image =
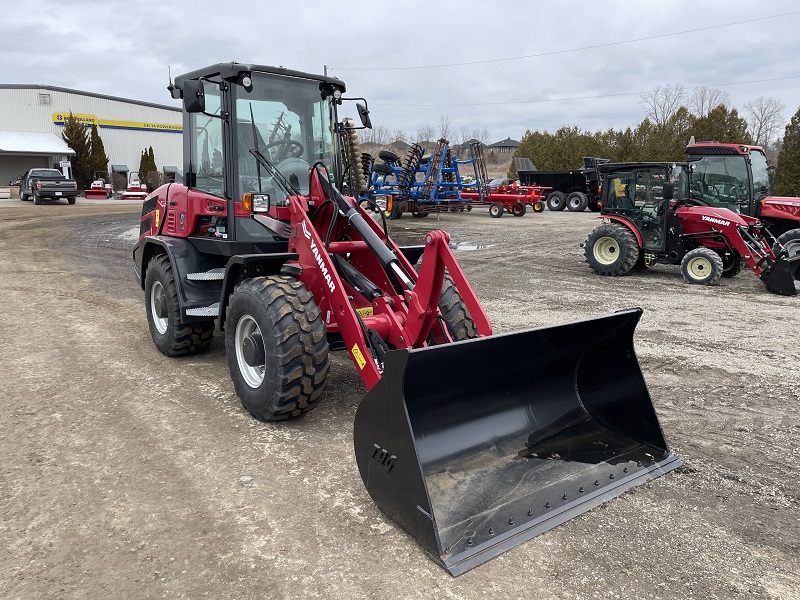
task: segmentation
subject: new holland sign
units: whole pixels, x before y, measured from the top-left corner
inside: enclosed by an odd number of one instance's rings
[[[117,129],[152,131],[161,131],[177,133],[182,133],[182,125],[158,123],[125,121],[118,120],[99,119],[94,115],[72,113],[80,123],[87,127],[94,125],[100,128]],[[52,116],[54,125],[64,125],[70,113],[68,112],[55,112]]]

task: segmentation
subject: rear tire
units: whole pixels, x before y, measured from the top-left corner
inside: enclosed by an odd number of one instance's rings
[[[393,200],[391,210],[385,212],[390,220],[396,220],[401,218],[403,213],[402,210],[402,206],[400,202],[394,202]]]
[[[562,211],[566,206],[565,193],[558,191],[554,191],[549,194],[546,199],[547,208],[552,211]]]
[[[33,201],[35,205],[41,205],[41,197],[35,192],[33,192],[32,195]]]
[[[568,210],[572,212],[584,212],[589,203],[588,197],[582,192],[573,192],[567,197],[566,201]]]
[[[68,204],[73,205],[76,203],[76,197],[69,197],[68,199],[67,197]]]
[[[716,284],[721,276],[723,271],[723,262],[721,257],[714,251],[705,247],[700,247],[692,250],[685,255],[681,262],[681,272],[685,281],[691,284],[708,286]]]
[[[777,239],[778,243],[787,249],[789,258],[798,254],[800,254],[800,229],[795,229],[784,232]],[[777,243],[773,248],[773,252],[777,255],[780,249]]]
[[[274,276],[248,279],[238,284],[230,298],[225,325],[226,351],[231,378],[242,405],[255,418],[264,421],[282,420],[299,416],[312,410],[317,406],[326,387],[329,368],[329,348],[324,321],[312,295],[302,283],[290,277]]]
[[[181,314],[173,268],[168,256],[161,254],[152,258],[147,268],[145,283],[145,304],[148,323],[152,339],[158,350],[168,356],[179,356],[193,354],[206,350],[212,342],[214,327],[214,320],[180,324]]]
[[[513,206],[511,211],[514,217],[521,217],[525,215],[527,208],[523,203],[518,203]]]
[[[588,235],[584,245],[584,253],[588,264],[596,273],[606,276],[621,276],[627,274],[635,265],[640,255],[640,249],[633,233],[628,227],[619,223],[605,223],[600,225]]]
[[[504,212],[504,206],[500,203],[492,203],[489,208],[489,214],[494,218],[498,218],[502,217]]]

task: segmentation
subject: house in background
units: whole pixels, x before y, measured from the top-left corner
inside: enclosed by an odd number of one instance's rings
[[[507,138],[505,140],[499,141],[492,144],[488,145],[488,150],[490,154],[513,154],[519,145],[518,141]]]

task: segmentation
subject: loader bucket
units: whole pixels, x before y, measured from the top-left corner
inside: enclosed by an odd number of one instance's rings
[[[800,295],[800,261],[800,254],[785,258],[780,258],[774,262],[771,269],[762,273],[761,277],[769,292],[786,296],[793,296]]]
[[[642,310],[632,309],[601,318],[415,350],[397,350],[386,353],[383,377],[358,406],[354,426],[355,455],[366,489],[378,506],[404,529],[453,577],[462,573],[630,489],[680,466],[680,461],[668,449],[633,348],[633,334]]]

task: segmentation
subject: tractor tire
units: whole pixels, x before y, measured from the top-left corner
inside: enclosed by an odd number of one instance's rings
[[[597,273],[604,276],[621,276],[626,274],[634,268],[640,255],[640,249],[633,233],[628,227],[619,223],[604,223],[595,228],[588,236],[584,244],[585,257],[590,267]]]
[[[478,337],[477,329],[475,324],[465,306],[462,298],[457,290],[453,281],[450,276],[446,274],[444,279],[441,297],[440,298],[439,307],[450,334],[454,341],[461,341]]]
[[[518,203],[513,206],[511,211],[513,216],[517,217],[521,217],[525,215],[527,209],[526,204]]]
[[[412,212],[412,216],[416,218],[426,218],[429,216],[430,212],[424,211],[414,211],[416,212]]]
[[[741,258],[736,254],[733,255],[726,258],[720,254],[723,266],[721,277],[726,278],[733,278],[741,272],[742,266]]]
[[[398,163],[400,159],[396,154],[390,151],[386,150],[381,150],[378,155],[380,159],[385,161],[393,163]]]
[[[32,191],[32,198],[35,205],[41,205],[41,196],[34,191],[33,193]]]
[[[238,284],[232,293],[226,315],[225,330],[226,351],[231,378],[242,405],[252,416],[261,421],[276,421],[296,417],[315,409],[326,387],[329,368],[329,347],[326,335],[326,327],[313,296],[301,282],[285,275],[247,279]]]
[[[588,207],[589,201],[585,193],[581,192],[573,192],[567,197],[566,202],[567,207],[570,212],[583,212]]]
[[[172,266],[168,256],[161,254],[152,258],[147,268],[145,280],[145,306],[150,333],[156,348],[167,356],[180,356],[194,354],[208,349],[212,341],[214,330],[214,320],[181,324],[180,319],[181,315],[177,289]]]
[[[721,257],[714,251],[705,247],[700,247],[689,251],[683,258],[681,262],[681,272],[685,281],[690,284],[710,286],[716,284],[719,280],[723,271],[723,262]]]
[[[494,218],[499,218],[503,216],[504,212],[504,206],[500,203],[492,203],[489,207],[489,214]]]
[[[549,194],[546,199],[546,203],[548,210],[555,211],[562,211],[566,206],[565,194],[563,192],[555,191]]]
[[[777,242],[782,246],[786,248],[788,252],[788,257],[790,258],[800,253],[800,229],[793,229],[783,233],[777,238]],[[773,248],[773,252],[777,255],[780,249],[777,243]]]
[[[533,212],[538,213],[539,213],[543,212],[545,207],[543,203],[544,202],[538,201],[534,203],[533,202],[532,208]]]

